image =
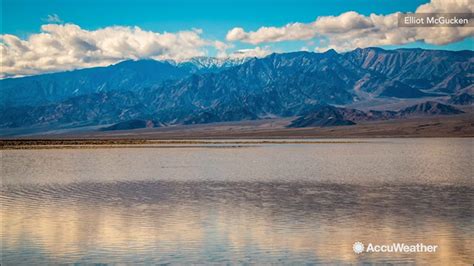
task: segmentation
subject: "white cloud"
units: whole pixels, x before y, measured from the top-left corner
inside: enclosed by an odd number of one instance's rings
[[[268,55],[272,52],[269,46],[260,47],[258,46],[251,48],[243,49],[239,49],[228,52],[229,48],[230,50],[236,47],[231,43],[227,43],[219,41],[214,41],[214,46],[217,51],[217,58],[226,59],[228,58],[233,59],[239,59],[249,57],[264,57]]]
[[[220,58],[224,58],[228,57],[227,52],[227,50],[234,47],[234,45],[230,43],[227,43],[219,41],[215,41],[214,44],[215,47],[217,51],[217,57]]]
[[[315,34],[318,33],[337,34],[350,32],[354,30],[361,30],[374,27],[375,25],[370,17],[366,17],[357,13],[358,12],[350,11],[337,16],[331,16],[319,17],[312,25]]]
[[[327,40],[327,46],[315,48],[322,51],[331,48],[339,50],[344,50],[353,49],[357,47],[366,47],[371,46],[404,44],[416,41],[423,41],[430,44],[442,45],[462,40],[468,37],[474,36],[474,27],[458,27],[430,28],[404,28],[398,27],[398,13],[383,15],[372,14],[368,16],[361,15],[354,11],[350,11],[337,16],[328,16],[318,17],[314,22],[308,23],[294,23],[288,24],[282,27],[262,27],[254,31],[247,32],[241,28],[234,28],[229,31],[226,37],[228,41],[239,41],[252,44],[298,40],[308,40],[319,37]],[[432,0],[431,2],[418,7],[416,13],[442,12],[474,12],[474,2],[471,0]]]
[[[74,24],[48,24],[42,26],[41,33],[31,35],[28,39],[24,40],[10,34],[0,35],[0,50],[2,54],[0,61],[2,66],[0,77],[31,75],[41,73],[75,69],[87,67],[108,65],[126,59],[152,58],[157,60],[168,59],[179,61],[192,57],[205,55],[204,46],[222,46],[222,43],[214,43],[201,38],[202,30],[196,29],[174,33],[160,33],[142,30],[138,27],[125,27],[113,26],[91,31],[85,30]]]
[[[266,42],[275,42],[293,40],[304,40],[312,38],[315,34],[314,30],[311,26],[307,24],[297,23],[292,23],[280,28],[276,27],[260,27],[257,31],[253,32],[245,32],[241,27],[234,28],[227,33],[226,38],[229,41],[241,41],[253,44],[258,44]]]
[[[268,46],[262,47],[257,46],[257,47],[250,49],[240,49],[233,52],[227,56],[227,57],[235,59],[240,58],[252,57],[256,57],[261,58],[259,57],[264,57],[272,53],[272,52]]]
[[[47,16],[44,20],[45,21],[49,23],[61,23],[63,22],[57,14],[51,14]]]
[[[226,39],[230,41],[241,40],[248,38],[248,34],[246,33],[245,32],[243,28],[239,27],[235,27],[228,32],[226,36]]]
[[[459,13],[468,13],[474,11],[474,3],[470,0],[431,0],[431,2],[423,5],[419,6],[416,11],[418,13],[434,13],[438,12],[440,13],[444,12]]]

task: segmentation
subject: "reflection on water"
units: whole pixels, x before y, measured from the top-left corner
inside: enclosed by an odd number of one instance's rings
[[[285,263],[359,263],[366,262],[464,264],[473,262],[474,235],[472,196],[472,144],[469,140],[399,140],[359,144],[297,145],[272,145],[240,149],[218,149],[164,150],[152,149],[2,151],[2,175],[5,179],[0,189],[2,264],[95,263],[157,263],[262,262]],[[354,241],[388,244],[394,242],[435,244],[440,246],[437,253],[402,254],[376,253],[355,255],[351,248]],[[394,163],[410,165],[406,158],[414,157],[420,168],[401,169],[400,165],[391,165],[382,158],[384,153]],[[435,172],[446,162],[451,162],[449,170]],[[332,162],[335,151],[345,162]],[[331,182],[325,174],[331,172],[339,175]],[[449,157],[454,153],[466,156],[455,160]],[[267,163],[259,166],[254,161]]]

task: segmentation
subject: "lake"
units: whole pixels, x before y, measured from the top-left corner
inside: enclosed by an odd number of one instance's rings
[[[366,139],[335,143],[290,144],[188,145],[181,147],[68,149],[22,150],[1,150],[1,225],[2,265],[77,263],[142,263],[146,264],[167,263],[264,263],[287,264],[316,263],[412,263],[454,265],[474,262],[473,185],[473,139]],[[355,254],[352,247],[355,241],[378,244],[404,243],[410,245],[419,243],[439,245],[435,253],[369,253]]]

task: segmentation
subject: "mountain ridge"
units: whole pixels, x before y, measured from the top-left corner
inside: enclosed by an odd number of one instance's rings
[[[474,52],[470,51],[453,52],[449,51],[410,49],[386,50],[379,48],[365,48],[339,54],[330,50],[324,53],[300,52],[273,54],[263,58],[249,58],[235,65],[215,68],[210,64],[211,70],[194,66],[190,63],[179,65],[154,60],[126,61],[107,67],[88,69],[15,79],[0,80],[3,99],[1,107],[0,126],[5,128],[36,125],[40,124],[85,123],[93,125],[116,123],[133,119],[151,120],[166,124],[192,124],[259,119],[267,117],[286,117],[303,115],[315,105],[324,104],[343,106],[357,102],[393,99],[406,100],[459,95],[466,92],[462,99],[468,99],[474,83],[469,73],[473,70]],[[427,82],[425,87],[419,85],[430,78],[440,83]]]

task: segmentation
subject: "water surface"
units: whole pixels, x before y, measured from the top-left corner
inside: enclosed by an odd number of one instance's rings
[[[145,148],[21,150],[2,150],[1,221],[2,264],[101,263],[263,263],[359,263],[363,262],[469,264],[473,261],[473,148],[472,139],[375,139],[351,143],[305,144],[273,144],[223,147]],[[393,242],[435,244],[440,246],[437,253],[400,254],[374,253],[357,255],[351,250],[354,241],[388,244]]]

